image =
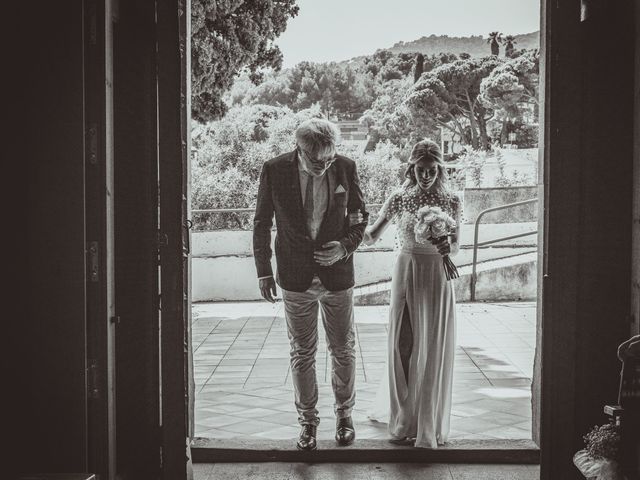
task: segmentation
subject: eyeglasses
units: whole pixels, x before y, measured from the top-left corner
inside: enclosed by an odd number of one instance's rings
[[[326,159],[320,159],[312,157],[311,155],[300,147],[298,147],[298,150],[306,159],[308,161],[314,165],[326,167],[330,166],[336,159],[336,155],[335,153],[330,157]]]

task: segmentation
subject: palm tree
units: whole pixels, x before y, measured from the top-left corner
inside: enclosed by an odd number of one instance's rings
[[[488,36],[487,43],[489,43],[491,48],[491,54],[496,56],[499,55],[499,44],[502,43],[502,35],[500,32],[494,31],[495,32],[490,32]]]
[[[512,35],[508,35],[503,38],[503,43],[505,46],[505,56],[511,58],[511,57],[514,52],[514,45],[517,43],[515,37]]]

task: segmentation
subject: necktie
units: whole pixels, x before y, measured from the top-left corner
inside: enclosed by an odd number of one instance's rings
[[[314,203],[314,191],[313,193],[314,180],[312,176],[308,174],[305,194],[304,211],[308,229],[310,234],[312,234],[311,227],[313,221]]]

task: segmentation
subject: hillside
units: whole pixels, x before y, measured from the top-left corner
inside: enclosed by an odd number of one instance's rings
[[[459,54],[465,52],[473,56],[482,56],[490,54],[490,48],[485,37],[480,36],[460,37],[456,37],[429,35],[413,41],[405,42],[399,42],[387,49],[395,53],[414,52],[419,52],[430,55],[443,52]],[[534,32],[526,34],[515,35],[516,41],[514,45],[516,49],[526,49],[539,48],[539,32]],[[503,46],[501,46],[501,55],[503,52]]]

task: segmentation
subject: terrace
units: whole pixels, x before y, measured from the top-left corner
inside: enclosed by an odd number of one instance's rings
[[[196,392],[195,436],[217,439],[295,439],[299,431],[289,368],[289,346],[281,301],[273,305],[264,302],[221,302],[193,304],[193,337]],[[531,383],[535,342],[535,302],[508,302],[504,303],[458,303],[456,359],[455,363],[451,439],[531,439]],[[357,344],[356,406],[353,417],[359,439],[387,439],[386,425],[371,421],[367,418],[385,371],[388,305],[356,306],[355,313]],[[320,321],[320,345],[317,357],[320,415],[319,440],[333,439],[334,429],[333,398],[330,381],[330,361]]]

